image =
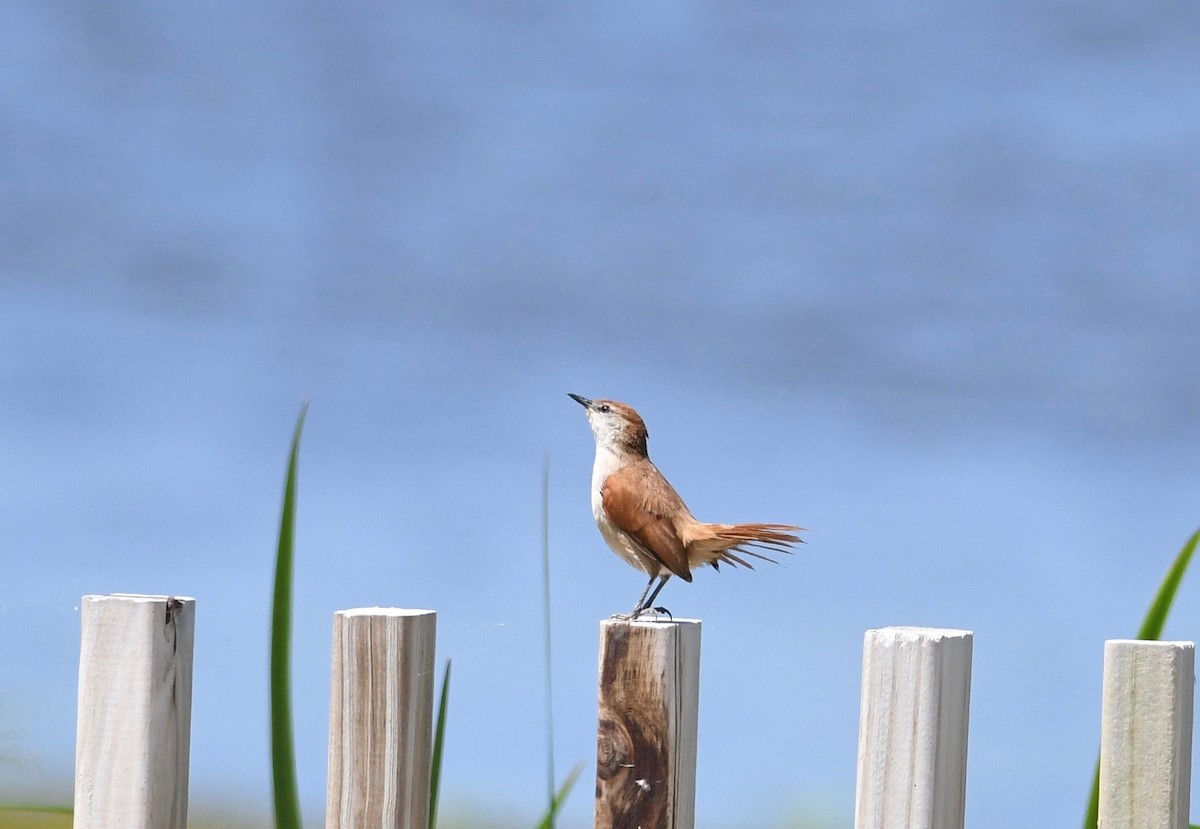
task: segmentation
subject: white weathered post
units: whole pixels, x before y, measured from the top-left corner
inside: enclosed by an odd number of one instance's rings
[[[965,810],[965,782],[972,646],[971,631],[912,627],[895,627],[868,631],[865,636],[858,754],[855,829],[962,829]]]
[[[436,616],[435,611],[386,608],[361,608],[338,611],[334,618],[326,829],[356,829],[369,826],[384,829],[428,829]]]
[[[118,594],[84,596],[81,605],[82,634],[79,673],[76,767],[73,826],[77,829],[184,829],[187,817],[193,644],[195,600],[191,598]]]
[[[671,621],[610,619],[602,622],[601,631],[597,767],[595,829],[691,829],[694,825],[701,621],[681,619]]]
[[[1194,643],[1128,640],[1110,640],[1105,642],[1100,769],[1099,825],[1105,829],[1186,829],[1189,820],[1194,677]]]

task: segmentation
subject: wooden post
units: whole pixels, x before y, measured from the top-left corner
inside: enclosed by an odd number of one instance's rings
[[[858,756],[855,829],[961,829],[964,823],[966,762],[972,645],[972,632],[926,628],[895,627],[867,631],[865,638]]]
[[[363,608],[339,611],[334,615],[332,677],[326,829],[356,829],[369,826],[384,829],[427,829],[428,824],[436,619],[435,611],[386,608]]]
[[[79,675],[76,768],[73,826],[77,829],[184,829],[187,817],[192,671],[195,601],[191,598],[118,594],[84,596],[81,605],[82,630]]]
[[[1190,642],[1111,640],[1105,642],[1101,741],[1099,823],[1106,829],[1186,829],[1189,823],[1194,676],[1194,644]]]
[[[701,624],[699,620],[633,621],[610,619],[601,624],[599,711],[595,829],[692,829],[694,822]]]

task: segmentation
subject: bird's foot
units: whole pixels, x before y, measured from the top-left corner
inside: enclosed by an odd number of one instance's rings
[[[673,621],[673,616],[667,608],[661,606],[656,607],[646,607],[638,608],[628,615],[618,614],[619,617],[625,620],[633,621],[648,616],[655,620],[660,615],[665,615],[669,621]]]
[[[673,616],[669,610],[662,606],[655,607],[640,607],[635,609],[629,613],[614,613],[608,618],[615,621],[635,621],[648,616],[655,620],[661,615],[666,616],[668,620],[674,621]]]

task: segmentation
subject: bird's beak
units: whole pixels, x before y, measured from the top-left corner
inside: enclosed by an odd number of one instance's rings
[[[570,392],[568,396],[589,410],[592,403],[592,400]]]

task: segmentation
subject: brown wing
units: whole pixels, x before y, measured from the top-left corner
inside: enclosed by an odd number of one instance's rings
[[[692,581],[685,548],[677,533],[673,522],[669,517],[686,508],[678,495],[647,459],[624,468],[608,477],[601,490],[603,507],[609,518],[619,529],[631,537],[672,573],[688,582]]]

